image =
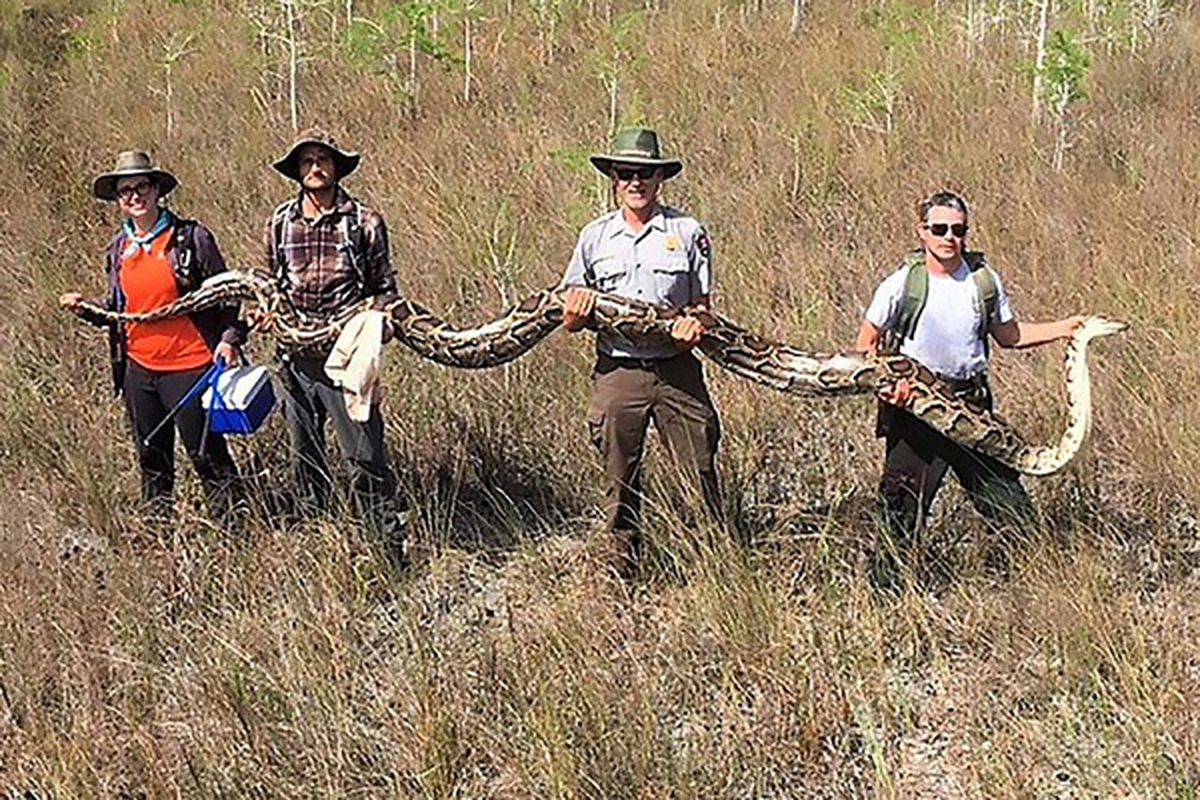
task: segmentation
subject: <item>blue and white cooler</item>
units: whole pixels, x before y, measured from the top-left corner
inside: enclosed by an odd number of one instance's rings
[[[209,417],[209,430],[215,433],[241,435],[247,435],[257,431],[269,416],[275,405],[275,396],[268,369],[260,365],[244,365],[232,368],[219,370],[202,396],[202,405]]]

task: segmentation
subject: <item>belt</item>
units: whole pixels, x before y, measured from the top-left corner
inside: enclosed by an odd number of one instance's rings
[[[687,355],[686,351],[670,357],[658,359],[644,359],[614,356],[598,352],[596,363],[596,372],[605,373],[617,368],[648,371],[654,371]]]
[[[943,375],[935,374],[935,378],[940,388],[949,395],[965,402],[985,408],[990,405],[990,390],[986,372],[980,372],[967,378],[957,378]]]
[[[276,351],[277,358],[284,362],[302,359],[325,361],[333,350],[333,342],[310,345],[292,345],[288,346],[278,345]]]

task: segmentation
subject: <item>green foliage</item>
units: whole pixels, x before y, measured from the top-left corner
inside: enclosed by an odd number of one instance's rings
[[[400,31],[401,40],[409,47],[415,47],[417,51],[443,64],[451,65],[462,63],[433,31],[431,23],[435,15],[453,11],[456,6],[435,0],[408,0],[409,2],[389,4],[381,14],[381,23],[385,30]]]
[[[1090,58],[1075,36],[1060,30],[1054,32],[1047,43],[1045,62],[1043,68],[1045,98],[1060,116],[1065,112],[1069,106],[1085,98],[1087,94],[1084,86],[1090,65]]]
[[[599,38],[593,50],[588,57],[589,64],[606,89],[609,96],[609,127],[613,131],[624,125],[637,124],[636,96],[627,86],[628,76],[636,72],[645,62],[646,12],[634,11],[618,16]],[[627,100],[621,102],[623,95]]]
[[[377,68],[384,59],[388,38],[384,29],[379,25],[369,20],[355,17],[348,25],[344,34],[346,52],[352,63],[360,67]]]
[[[443,34],[435,30],[435,20],[444,25],[446,16],[451,16],[457,12],[474,13],[473,8],[453,0],[408,0],[401,3],[388,2],[379,12],[376,20],[363,17],[355,17],[347,27],[344,36],[344,49],[352,64],[389,77],[393,92],[399,97],[402,106],[411,114],[418,105],[418,73],[422,59],[428,58],[447,69],[460,67],[465,61],[447,45]]]
[[[864,26],[878,33],[884,54],[882,67],[867,71],[862,77],[847,82],[840,90],[839,102],[851,125],[882,133],[893,131],[895,111],[909,74],[925,62],[922,58],[922,49],[932,38],[933,11],[906,1],[874,4],[863,11],[861,16]]]
[[[886,72],[870,72],[857,82],[842,87],[840,97],[841,106],[853,124],[880,133],[890,133],[893,128],[893,120],[896,103],[903,86],[900,71],[893,70]]]
[[[9,25],[17,21],[28,6],[25,0],[0,0],[0,25],[6,26],[0,30],[4,30]]]
[[[588,173],[593,169],[588,158],[591,153],[591,149],[581,146],[570,146],[551,150],[545,155],[553,161],[564,165],[573,172]]]
[[[1075,15],[1079,20],[1080,25],[1086,26],[1089,40],[1103,43],[1109,50],[1123,50],[1136,53],[1166,31],[1172,19],[1177,4],[1169,0],[1112,0],[1102,3],[1084,1],[1079,3]]]
[[[577,0],[529,0],[529,6],[534,11],[538,37],[542,44],[544,59],[548,61],[552,59],[555,51],[558,29],[563,17]]]

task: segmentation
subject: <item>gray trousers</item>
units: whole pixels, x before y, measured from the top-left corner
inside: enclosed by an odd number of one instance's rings
[[[284,393],[284,412],[292,443],[292,456],[299,498],[303,505],[314,511],[329,510],[333,483],[325,455],[324,427],[326,420],[331,422],[348,469],[350,482],[349,496],[354,513],[365,520],[380,522],[384,528],[392,527],[384,517],[395,517],[396,480],[384,442],[383,420],[378,404],[372,406],[366,423],[350,419],[341,391],[324,372],[324,358],[285,352],[281,356],[281,376]]]

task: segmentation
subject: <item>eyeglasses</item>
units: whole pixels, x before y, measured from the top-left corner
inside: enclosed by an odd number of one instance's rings
[[[946,224],[948,223],[934,223],[930,224],[925,224],[923,227],[937,237],[945,237],[948,231],[956,238],[964,238],[968,231],[968,225],[964,223]]]
[[[135,184],[118,187],[117,192],[118,196],[127,200],[131,199],[135,194],[144,197],[155,189],[155,184],[147,180],[143,180]]]
[[[654,166],[646,166],[638,168],[614,167],[613,172],[619,180],[627,182],[632,180],[636,177],[642,180],[649,180],[657,175],[659,168]]]

